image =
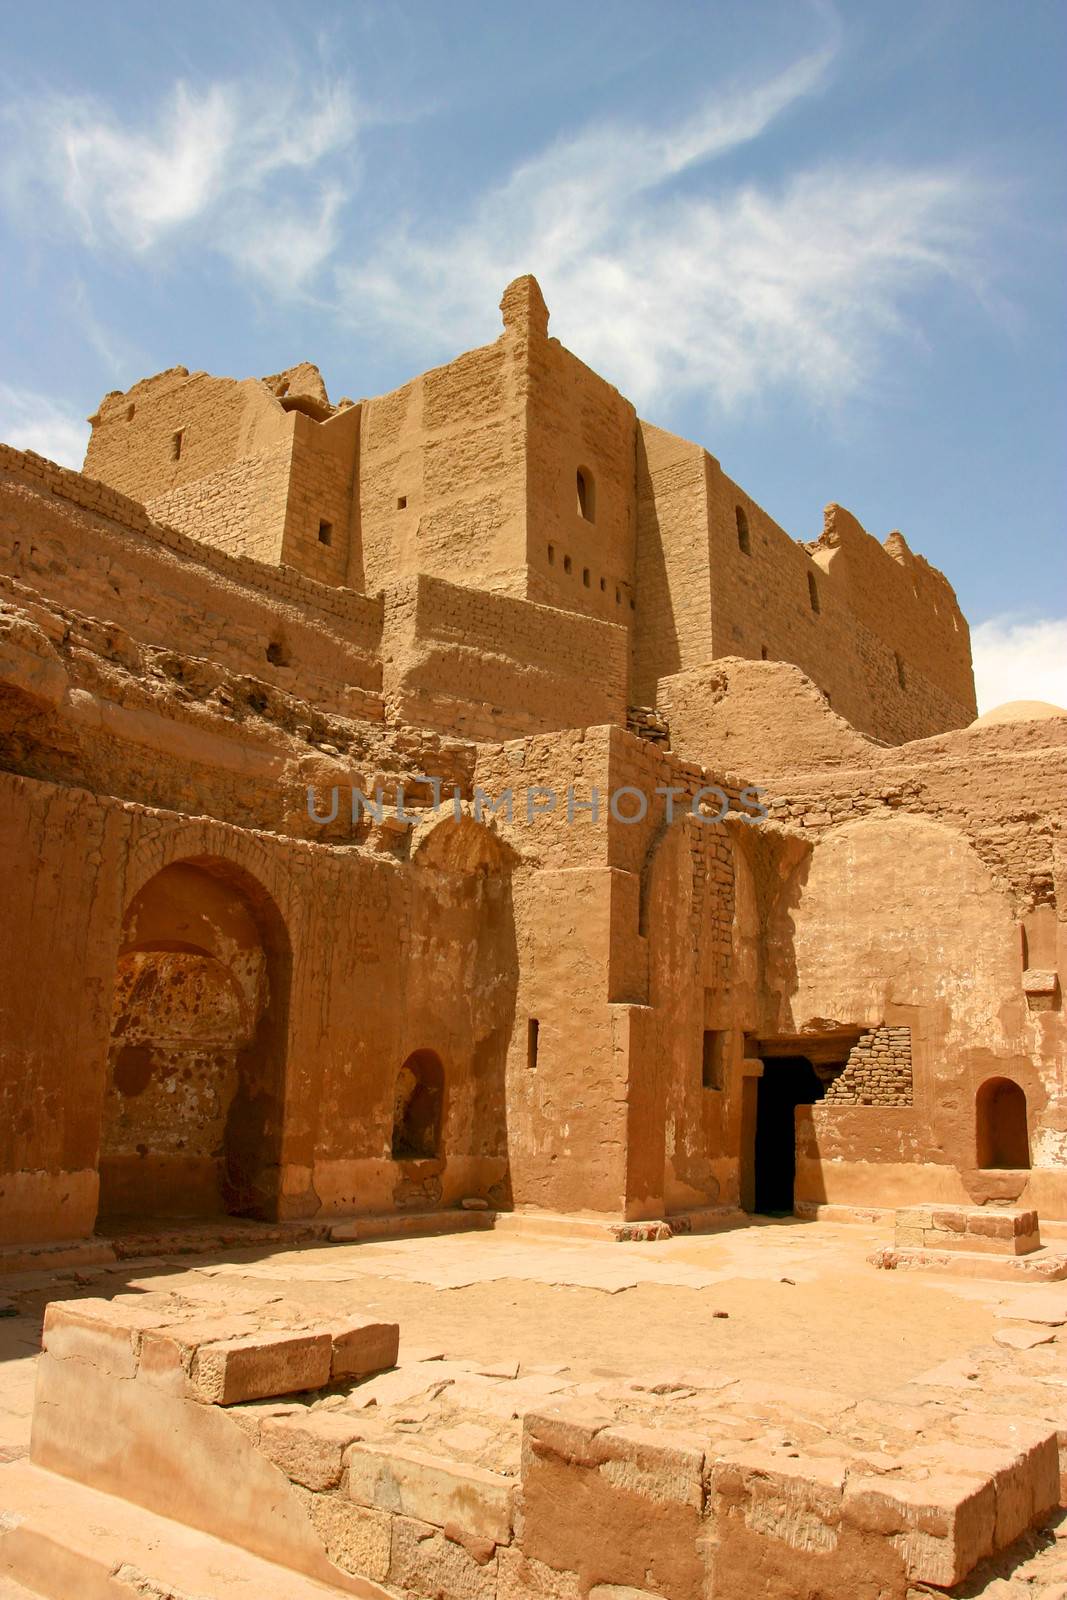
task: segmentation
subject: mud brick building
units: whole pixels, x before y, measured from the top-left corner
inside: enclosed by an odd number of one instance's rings
[[[834,505],[817,540],[796,543],[699,447],[640,420],[627,400],[551,337],[539,286],[527,276],[505,290],[500,338],[377,399],[331,403],[314,366],[242,382],[174,368],[102,400],[82,474],[0,448],[0,835],[5,885],[0,968],[0,1245],[83,1238],[128,1218],[234,1215],[319,1220],[486,1207],[589,1214],[626,1224],[708,1211],[1011,1201],[1067,1218],[1067,1111],[1063,1035],[1067,715],[1032,705],[976,720],[968,630],[947,580],[893,533],[881,544]]]

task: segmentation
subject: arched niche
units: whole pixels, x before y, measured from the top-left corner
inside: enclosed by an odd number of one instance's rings
[[[409,1054],[398,1072],[395,1089],[392,1146],[393,1159],[407,1161],[439,1158],[442,1154],[441,1143],[444,1110],[445,1080],[444,1068],[439,1056],[432,1049],[419,1049]]]
[[[281,914],[263,886],[246,870],[220,857],[176,860],[147,880],[132,898],[124,915],[114,981],[111,1029],[100,1143],[100,1216],[108,1220],[210,1215],[225,1211],[255,1215],[273,1215],[277,1202],[290,967],[289,941]]]
[[[1025,1170],[1031,1167],[1029,1144],[1026,1094],[1014,1080],[994,1076],[980,1085],[976,1097],[976,1147],[977,1165],[980,1170]]]

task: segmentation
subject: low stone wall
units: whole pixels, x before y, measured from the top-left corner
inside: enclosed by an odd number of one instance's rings
[[[981,1560],[1011,1544],[1060,1501],[1057,1427],[1042,1419],[998,1414],[994,1386],[979,1415],[960,1397],[948,1408],[934,1390],[908,1406],[768,1384],[704,1370],[668,1371],[628,1381],[569,1383],[564,1370],[426,1356],[395,1366],[398,1327],[357,1317],[309,1318],[279,1298],[244,1290],[203,1301],[160,1291],[51,1305],[46,1316],[31,1450],[33,1463],[225,1539],[326,1584],[329,1593],[425,1600],[660,1600],[748,1600],[757,1571],[767,1594],[819,1593],[829,1600],[904,1600],[915,1584],[953,1587]]]

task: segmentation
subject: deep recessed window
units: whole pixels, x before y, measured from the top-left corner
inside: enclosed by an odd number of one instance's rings
[[[275,666],[289,666],[292,656],[283,641],[275,640],[268,645],[266,652],[266,658],[269,663]]]
[[[563,564],[565,573],[570,574],[572,570],[572,560],[569,555],[565,555]]]
[[[528,1045],[527,1056],[528,1069],[536,1070],[538,1062],[539,1028],[539,1020],[531,1017],[528,1021],[527,1040]]]
[[[747,516],[743,507],[739,505],[735,509],[735,514],[738,544],[741,551],[746,554],[751,554],[750,539]]]
[[[548,565],[555,565],[555,548],[553,544],[549,544],[547,548]]]
[[[705,1030],[703,1034],[702,1063],[702,1088],[721,1091],[724,1086],[724,1072],[726,1035],[722,1030]]]
[[[400,496],[397,500],[397,510],[404,510],[407,506],[407,496]]]
[[[599,585],[601,592],[606,592],[607,585],[607,581],[605,577],[601,576],[599,580]]]
[[[621,604],[621,593],[620,589],[616,586],[615,597],[615,602],[617,605]]]
[[[184,430],[177,430],[172,434],[171,441],[171,459],[176,462],[180,460],[182,454],[184,438]]]
[[[585,520],[591,523],[595,521],[595,502],[596,498],[595,481],[591,472],[586,467],[578,467],[576,475],[577,499],[577,507],[579,515]]]
[[[584,568],[583,570],[582,577],[583,585],[588,588],[591,583],[590,568]]]
[[[328,546],[332,545],[333,531],[333,527],[331,522],[320,520],[318,530],[318,542],[323,545]]]
[[[898,684],[901,690],[906,690],[906,674],[903,660],[899,653],[895,653],[895,662]]]
[[[126,415],[126,421],[128,422],[133,420],[135,413],[135,405],[131,403],[127,406]]]
[[[809,572],[807,576],[810,607],[813,613],[818,614],[821,610],[817,583],[814,574]]]
[[[631,596],[629,600],[629,607],[631,610],[635,610],[636,606],[635,598]]]
[[[768,648],[764,643],[761,647],[761,660],[768,660]]]

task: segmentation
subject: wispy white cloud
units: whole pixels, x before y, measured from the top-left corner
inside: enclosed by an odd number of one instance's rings
[[[0,440],[20,450],[33,450],[58,464],[78,470],[82,467],[90,429],[87,423],[68,408],[37,392],[0,383]]]
[[[972,628],[971,635],[978,709],[982,713],[1007,702],[1019,700],[1043,701],[1067,708],[1067,618],[1048,618],[1031,621],[1008,615],[992,618]]]
[[[141,255],[183,236],[223,253],[251,272],[269,271],[279,290],[292,289],[315,271],[335,245],[334,217],[344,196],[337,180],[319,180],[315,169],[352,145],[359,124],[354,96],[342,83],[311,84],[295,78],[283,87],[218,82],[200,90],[180,81],[150,126],[125,121],[95,99],[54,96],[42,103],[11,102],[4,115],[8,133],[2,185],[9,204],[28,216],[53,220],[56,213],[76,228],[84,243]],[[313,194],[318,181],[325,182],[320,197]]]
[[[887,335],[905,331],[908,295],[939,277],[970,277],[979,187],[960,173],[835,165],[806,172],[777,187],[712,180],[700,168],[760,137],[790,106],[824,88],[833,53],[830,49],[804,58],[766,81],[716,92],[700,110],[660,132],[629,123],[585,129],[525,163],[477,202],[462,223],[429,232],[410,223],[374,243],[359,265],[338,272],[343,304],[352,321],[368,326],[391,324],[397,338],[443,350],[493,336],[498,293],[513,276],[532,270],[542,283],[557,333],[643,405],[694,390],[727,407],[772,387],[792,386],[825,403],[849,394],[871,375]]]

